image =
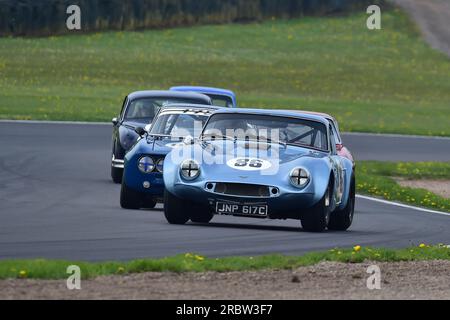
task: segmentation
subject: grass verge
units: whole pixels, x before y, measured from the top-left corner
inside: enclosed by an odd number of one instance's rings
[[[357,177],[357,193],[369,195],[383,198],[387,200],[403,202],[412,205],[429,208],[446,212],[450,212],[450,199],[442,197],[424,189],[419,189],[400,186],[393,177],[400,177],[408,179],[441,179],[450,180],[450,162],[445,163],[427,162],[414,163],[396,162],[386,162],[365,161],[358,162],[356,171]]]
[[[219,272],[260,270],[271,269],[289,269],[316,264],[323,261],[332,261],[348,263],[360,263],[366,261],[393,262],[404,261],[441,260],[450,260],[450,247],[445,245],[430,246],[422,244],[417,247],[403,249],[363,248],[356,246],[351,249],[334,249],[322,252],[309,253],[302,256],[296,256],[272,255],[252,257],[239,257],[209,258],[190,253],[159,259],[145,259],[126,262],[110,262],[94,263],[51,260],[18,260],[0,261],[0,279],[17,278],[46,279],[65,279],[69,276],[66,272],[68,265],[76,265],[80,267],[82,278],[86,279],[104,275],[121,275],[145,272],[198,272],[215,271]]]
[[[118,113],[124,96],[132,91],[143,89],[161,89],[183,84],[220,86],[236,90],[242,106],[273,108],[297,108],[328,112],[338,119],[344,131],[355,131],[450,136],[450,115],[448,111],[450,98],[450,60],[444,55],[428,47],[421,38],[415,27],[402,12],[383,10],[383,30],[371,31],[366,28],[367,15],[363,13],[350,16],[269,21],[259,24],[207,26],[139,32],[115,32],[42,38],[0,38],[0,118],[9,119],[108,121]]]

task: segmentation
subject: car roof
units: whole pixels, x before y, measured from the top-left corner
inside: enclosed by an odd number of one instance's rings
[[[331,115],[326,113],[320,112],[311,111],[299,110],[284,110],[286,111],[290,111],[303,114],[308,114],[321,116],[325,118],[334,121],[332,122],[336,122],[335,118]]]
[[[264,115],[268,115],[284,117],[293,117],[308,120],[320,122],[326,125],[329,123],[326,117],[318,114],[314,114],[305,112],[299,112],[298,110],[292,111],[294,110],[267,109],[261,109],[241,108],[237,108],[233,109],[229,108],[225,108],[217,111],[216,110],[216,114],[222,114],[220,113],[226,114],[230,113],[247,114]]]
[[[191,92],[187,92],[164,90],[147,90],[145,91],[138,91],[128,94],[128,98],[132,100],[136,99],[145,98],[166,98],[189,99],[194,99],[203,101],[206,104],[211,103],[211,98],[206,95],[199,93]]]
[[[237,98],[234,92],[230,90],[226,89],[212,87],[196,86],[174,86],[176,87],[171,87],[170,90],[177,91],[179,90],[180,92],[182,91],[187,92],[185,91],[199,92],[203,92],[207,94],[212,94],[225,95],[229,96],[233,98]]]

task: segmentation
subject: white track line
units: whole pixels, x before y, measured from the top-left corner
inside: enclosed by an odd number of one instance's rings
[[[400,207],[411,209],[428,213],[432,213],[446,216],[450,216],[450,213],[448,213],[417,207],[399,203],[380,199],[361,195],[356,195],[357,198],[359,198],[372,201],[390,205]]]
[[[425,139],[429,139],[446,140],[450,140],[450,137],[436,136],[413,135],[399,134],[391,134],[373,133],[353,132],[342,132],[343,137],[344,136],[359,136],[380,137],[385,137],[400,138],[404,138]]]
[[[6,120],[0,119],[0,123],[8,123],[29,124],[54,124],[81,125],[112,125],[112,123],[108,122],[93,122],[73,121],[59,121],[29,120]]]

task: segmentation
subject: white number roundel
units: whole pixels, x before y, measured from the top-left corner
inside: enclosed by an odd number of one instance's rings
[[[264,170],[268,169],[273,165],[268,161],[263,159],[255,158],[249,158],[241,157],[239,158],[235,158],[227,161],[227,165],[232,168],[239,170],[249,171],[253,171]]]

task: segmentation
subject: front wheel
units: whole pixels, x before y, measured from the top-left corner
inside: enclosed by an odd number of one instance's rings
[[[124,169],[119,168],[111,167],[111,177],[113,182],[117,184],[120,184],[122,182],[123,170]]]
[[[188,211],[186,206],[186,202],[172,194],[166,190],[164,193],[164,214],[167,221],[171,224],[184,224],[189,221]]]
[[[157,203],[155,200],[151,199],[145,199],[143,202],[143,208],[148,209],[152,209],[156,207]]]
[[[331,194],[330,187],[328,187],[323,197],[317,204],[313,206],[307,214],[302,218],[301,223],[304,230],[312,232],[320,232],[324,231],[327,227],[329,222],[330,216],[330,206],[332,197]]]
[[[352,224],[354,215],[355,203],[355,180],[356,179],[352,178],[350,189],[349,199],[348,199],[346,207],[342,210],[338,210],[334,211],[331,215],[330,220],[328,227],[329,230],[346,231]]]
[[[120,204],[122,208],[127,209],[132,209],[136,210],[141,208],[142,201],[142,197],[139,194],[139,193],[133,190],[128,188],[125,184],[126,183],[122,183],[121,189],[120,200]]]
[[[114,167],[114,165],[117,165],[124,162],[123,161],[118,159],[124,159],[124,156],[125,152],[121,146],[115,142],[113,146],[112,154],[111,167],[111,177],[114,183],[118,184],[122,182],[122,178],[124,170],[125,169],[121,168]]]
[[[199,223],[208,223],[213,219],[214,215],[211,211],[206,208],[204,208],[199,206],[195,206],[192,210],[191,214],[190,215],[190,219],[192,222]]]

